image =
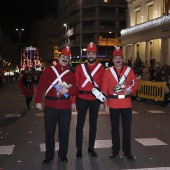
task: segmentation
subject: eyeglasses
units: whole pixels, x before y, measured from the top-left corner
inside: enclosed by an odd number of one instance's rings
[[[123,59],[123,57],[121,56],[116,56],[112,58],[118,60]]]

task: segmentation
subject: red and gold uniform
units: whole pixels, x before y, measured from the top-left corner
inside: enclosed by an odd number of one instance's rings
[[[113,87],[115,87],[118,83],[112,74],[110,70],[112,68],[110,68],[105,71],[105,72],[103,80],[103,85],[102,90],[107,96],[112,95],[113,95]],[[132,106],[132,104],[131,97],[123,98],[122,99],[110,98],[108,96],[107,102],[106,100],[105,105],[108,105],[110,109],[111,108],[131,108]],[[135,93],[138,88],[138,84],[133,69],[131,69],[127,76],[127,83],[130,82],[134,81],[134,85],[132,89],[132,94]],[[116,69],[117,72],[120,76],[121,78],[124,74],[127,68],[127,66],[123,66],[123,69]],[[121,92],[117,95],[124,95],[124,92]]]
[[[85,86],[83,86],[83,84],[86,80],[87,79],[82,68],[81,64],[77,66],[75,74],[76,80],[76,82],[78,86],[78,91],[83,92],[81,93],[85,92],[85,94],[82,94],[78,92],[78,97],[83,99],[92,100],[96,100],[94,96],[93,96],[91,92],[93,87],[94,87],[92,83],[89,80]],[[104,67],[102,64],[94,75],[93,78],[93,79],[96,83],[100,89],[101,89],[103,74],[104,76]],[[92,65],[91,65],[87,63],[90,71],[92,73],[93,71],[99,63],[97,62],[96,62]],[[72,102],[75,102],[75,96],[72,100]]]
[[[71,52],[70,48],[67,46],[61,50],[61,54],[58,59],[58,63],[55,66],[47,67],[42,74],[40,78],[36,93],[35,100],[37,108],[42,109],[42,103],[44,100],[44,112],[45,134],[45,140],[46,146],[45,159],[42,164],[47,164],[54,158],[55,148],[55,136],[56,126],[58,123],[58,140],[59,144],[58,157],[61,161],[67,161],[67,157],[66,157],[68,150],[69,132],[70,128],[71,114],[71,96],[76,95],[77,93],[77,87],[75,77],[73,73],[68,69],[67,65],[68,65]]]
[[[36,103],[42,103],[42,97],[43,95],[51,84],[52,83],[53,83],[56,78],[57,78],[55,73],[51,67],[47,67],[49,68],[46,68],[41,76],[37,89],[35,100]],[[64,99],[64,95],[60,94],[61,99],[59,100],[57,100],[57,93],[55,88],[53,86],[46,95],[47,96],[51,97],[51,100],[47,98],[44,99],[44,106],[47,107],[55,108],[60,109],[70,109],[71,107],[71,102],[70,98],[68,98]],[[69,71],[61,78],[63,82],[65,82],[72,85],[68,92],[69,95],[72,96],[77,94],[77,88],[75,78],[73,72]],[[58,63],[55,67],[60,75],[65,71],[69,69],[68,68],[67,66],[62,66],[59,64]],[[55,99],[56,97],[56,101]]]
[[[77,152],[76,156],[77,158],[82,157],[83,133],[83,129],[87,112],[88,109],[89,111],[89,140],[88,153],[95,157],[97,155],[95,151],[94,150],[94,146],[97,128],[97,123],[98,113],[100,105],[100,103],[92,94],[92,90],[94,87],[93,83],[91,81],[89,74],[90,71],[90,73],[95,85],[96,86],[101,89],[103,74],[104,76],[104,66],[96,61],[95,60],[97,56],[97,50],[96,45],[92,42],[88,44],[87,49],[87,55],[88,61],[87,63],[78,65],[75,72],[76,82],[78,86],[78,95],[76,100],[75,102],[75,97],[71,100],[74,105],[76,101],[77,111],[77,116],[76,137],[76,142]],[[89,72],[88,71],[86,67],[86,65],[89,69]]]
[[[132,68],[125,66],[123,66],[123,56],[122,51],[119,47],[115,47],[114,51],[113,52],[113,60],[114,66],[106,70],[103,79],[102,91],[106,94],[108,98],[106,102],[104,103],[105,105],[105,110],[110,113],[111,130],[112,140],[112,152],[110,155],[111,158],[115,158],[119,155],[120,147],[121,149],[121,144],[122,142],[122,149],[124,153],[124,157],[125,156],[129,159],[133,160],[135,158],[134,157],[131,153],[131,134],[132,112],[132,107],[131,94],[135,93],[138,87],[138,83],[136,79],[136,77]],[[122,141],[121,143],[120,140],[120,121],[122,125]],[[120,120],[121,117],[121,121]]]

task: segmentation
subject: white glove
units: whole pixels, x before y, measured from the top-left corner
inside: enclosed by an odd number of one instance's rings
[[[125,95],[128,95],[132,93],[132,86],[131,86],[126,89],[125,90]]]
[[[74,103],[71,104],[71,109],[72,111],[76,111],[76,104]]]
[[[102,110],[104,110],[104,104],[100,104],[100,105],[99,109]]]
[[[68,87],[67,89],[64,85],[63,88],[58,91],[60,94],[64,94],[68,93],[69,89],[68,91]]]
[[[109,106],[107,105],[105,105],[105,111],[108,112],[109,112]]]
[[[42,110],[42,104],[40,103],[36,103],[36,108],[39,108],[37,109]]]

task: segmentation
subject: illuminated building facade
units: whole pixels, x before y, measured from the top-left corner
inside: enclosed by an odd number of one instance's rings
[[[155,59],[156,63],[161,66],[165,64],[170,65],[170,14],[169,16],[170,10],[170,0],[126,0],[128,5],[127,16],[127,28],[122,30],[121,31],[121,40],[125,57],[125,62],[132,57],[133,63],[137,56],[141,58],[143,62],[147,61],[149,65],[151,59]]]

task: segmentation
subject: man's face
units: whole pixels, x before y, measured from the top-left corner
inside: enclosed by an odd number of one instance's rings
[[[87,52],[86,55],[89,63],[92,64],[96,61],[97,54],[95,53],[97,52]]]
[[[123,57],[121,56],[114,56],[112,60],[113,60],[114,66],[117,68],[121,68],[123,64]]]
[[[58,59],[58,63],[59,61],[60,65],[65,66],[67,66],[69,62],[70,58],[69,60],[69,57],[62,54],[61,54],[59,58]]]

